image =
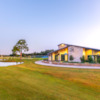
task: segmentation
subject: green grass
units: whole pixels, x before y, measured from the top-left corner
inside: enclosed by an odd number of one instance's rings
[[[100,70],[86,69],[78,69],[64,68],[60,68],[47,66],[37,65],[33,62],[39,59],[31,59],[29,60],[24,60],[25,62],[24,64],[20,65],[5,67],[0,67],[0,100],[100,100]]]

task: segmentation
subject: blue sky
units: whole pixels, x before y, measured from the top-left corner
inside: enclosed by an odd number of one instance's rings
[[[63,43],[74,44],[83,46],[96,48],[100,48],[100,0],[0,0],[0,54],[10,54],[13,47],[19,39],[26,39],[27,42],[30,49],[29,53],[30,52],[39,51],[47,49],[57,49],[57,45],[61,43]]]

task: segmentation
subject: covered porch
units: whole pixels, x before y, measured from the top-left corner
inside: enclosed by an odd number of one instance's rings
[[[92,56],[93,60],[97,62],[100,57],[100,51],[99,50],[89,49],[83,48],[83,54],[85,58],[85,60],[88,60],[88,57],[91,56]]]
[[[59,50],[58,50],[50,54],[49,59],[52,61],[68,61],[68,48],[64,48]]]

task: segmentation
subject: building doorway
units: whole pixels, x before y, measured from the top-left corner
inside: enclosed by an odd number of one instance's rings
[[[65,61],[65,55],[63,53],[61,56],[61,61]]]
[[[55,61],[58,61],[58,55],[55,55]]]

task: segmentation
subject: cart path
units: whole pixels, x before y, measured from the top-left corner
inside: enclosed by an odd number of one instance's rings
[[[41,61],[36,61],[35,64],[43,65],[46,66],[59,67],[74,68],[78,68],[89,69],[100,69],[100,67],[92,66],[82,66],[70,65],[58,65],[50,63],[45,63]]]

